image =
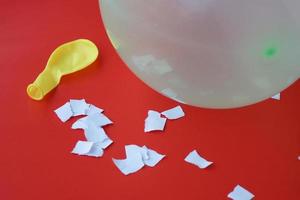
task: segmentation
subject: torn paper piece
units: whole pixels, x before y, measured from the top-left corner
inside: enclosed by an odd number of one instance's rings
[[[85,117],[79,119],[75,122],[72,125],[72,129],[86,129],[88,128],[88,124],[93,124],[100,127],[110,124],[114,123],[102,113],[95,113],[90,115],[89,115]]]
[[[148,116],[153,117],[159,117],[162,115],[158,112],[153,110],[149,110],[148,112]]]
[[[89,103],[88,105],[84,99],[79,100],[73,99],[71,99],[70,102],[71,108],[73,112],[73,116],[86,115],[86,113],[89,108]]]
[[[208,161],[200,156],[195,149],[194,151],[190,152],[184,160],[187,162],[195,165],[202,169],[206,168],[214,162]]]
[[[113,162],[123,174],[127,175],[131,173],[133,173],[139,170],[145,165],[152,167],[153,167],[161,160],[166,156],[162,155],[153,150],[149,149],[145,146],[141,147],[136,145],[126,145],[125,148],[126,155],[126,159],[121,160],[113,158]]]
[[[76,145],[72,151],[72,153],[76,154],[81,155],[87,154],[91,149],[93,145],[93,142],[83,141],[78,141],[76,144]]]
[[[100,141],[98,144],[102,149],[105,149],[113,143],[113,141],[109,138],[104,139],[101,143]]]
[[[110,119],[103,114],[101,113],[96,113],[89,115],[85,118],[89,121],[94,123],[95,125],[103,127],[102,126],[108,125],[113,123]]]
[[[86,124],[85,119],[84,121],[82,117],[81,119],[78,120],[73,123],[71,128],[74,129],[87,129],[88,127],[87,122]]]
[[[142,149],[145,150],[146,150],[146,154],[144,153],[142,153],[143,162],[148,166],[153,167],[165,157],[165,155],[160,154],[155,151],[151,149],[149,149],[145,146],[143,146]]]
[[[69,102],[66,103],[62,106],[58,108],[54,111],[58,117],[62,122],[65,122],[73,116],[73,113]]]
[[[104,152],[103,149],[99,143],[93,143],[93,145],[89,152],[85,154],[83,154],[83,155],[95,157],[99,157],[103,156]]]
[[[279,93],[277,94],[270,98],[277,100],[280,100],[281,98],[281,93]]]
[[[85,141],[78,141],[76,145],[72,151],[72,153],[80,155],[83,155],[95,157],[101,157],[103,154],[103,150],[99,144],[91,142]]]
[[[86,115],[91,115],[97,113],[102,113],[104,110],[95,106],[96,105],[90,104],[88,110],[86,111]]]
[[[155,111],[151,111],[151,109],[148,113],[148,116],[145,121],[145,125],[144,132],[157,131],[157,130],[161,131],[164,130],[165,124],[167,119],[160,116],[160,113],[159,113]]]
[[[126,175],[136,172],[142,168],[143,168],[144,164],[143,159],[142,161],[142,156],[140,152],[140,147],[139,147],[136,145],[126,145],[125,147],[126,155],[126,159],[112,159],[114,163],[121,172]]]
[[[227,197],[232,199],[235,200],[250,200],[254,198],[254,195],[250,192],[245,189],[239,185],[237,185],[232,192],[229,193]]]
[[[108,137],[105,132],[103,128],[93,125],[89,125],[87,129],[84,129],[84,133],[87,140],[88,141],[97,143],[95,142],[101,142],[108,138]]]
[[[167,119],[177,119],[183,117],[185,114],[182,109],[181,106],[177,106],[173,108],[165,111],[160,114],[164,115]]]
[[[150,159],[149,158],[148,152],[148,148],[146,146],[142,146],[144,147],[140,148],[140,152],[142,156],[143,161],[146,160]]]

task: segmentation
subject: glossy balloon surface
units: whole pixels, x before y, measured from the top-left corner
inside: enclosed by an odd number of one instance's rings
[[[162,94],[180,102],[201,107],[214,108],[228,108],[244,106],[264,100],[283,90],[299,78],[300,74],[300,1],[296,0],[253,0],[249,1],[233,0],[153,0],[149,1],[133,0],[100,0],[100,10],[108,34],[118,53],[132,71],[149,86]]]

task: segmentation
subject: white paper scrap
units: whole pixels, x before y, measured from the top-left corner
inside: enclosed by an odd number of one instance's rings
[[[142,153],[143,162],[148,166],[153,167],[165,157],[165,155],[160,154],[155,151],[151,149],[149,149],[145,146],[144,146],[141,148],[147,151],[146,155],[148,156],[145,156],[145,152],[143,155]]]
[[[185,114],[182,109],[181,106],[177,106],[173,108],[165,111],[160,114],[164,115],[167,119],[177,119],[183,117]]]
[[[104,149],[105,149],[113,143],[113,141],[109,138],[104,139],[102,142],[100,142],[98,143],[101,148]]]
[[[73,99],[71,99],[70,102],[71,108],[73,112],[73,116],[86,115],[86,113],[89,108],[89,103],[88,105],[84,99],[79,100]]]
[[[95,157],[99,157],[103,156],[104,151],[103,150],[103,149],[99,143],[93,143],[93,145],[89,152],[85,154],[83,154],[83,155]]]
[[[143,162],[141,153],[140,152],[140,147],[136,145],[126,145],[125,147],[126,155],[126,159],[112,159],[114,163],[121,172],[126,175],[133,173],[139,170],[144,166],[144,162]]]
[[[76,154],[81,155],[87,154],[91,149],[94,143],[93,142],[83,141],[78,141],[75,146],[73,150],[72,149],[72,153]]]
[[[89,125],[87,129],[84,129],[84,133],[87,140],[87,141],[94,142],[102,142],[106,139],[108,138],[108,137],[105,132],[103,128],[96,126],[92,124],[90,125]]]
[[[160,116],[160,113],[155,111],[150,110],[149,112],[148,110],[148,116],[145,120],[145,123],[144,132],[147,132],[159,130],[161,131],[164,130],[165,124],[167,119]]]
[[[73,122],[72,129],[86,129],[88,126],[88,124],[93,124],[100,127],[108,125],[113,123],[110,119],[103,114],[101,113],[96,113],[89,115],[85,117],[81,118],[74,123]]]
[[[71,128],[74,129],[87,129],[88,127],[88,126],[84,119],[82,118],[80,119],[79,119],[73,123]]]
[[[150,158],[148,154],[148,148],[146,146],[142,146],[144,147],[140,148],[140,152],[142,156],[143,161],[146,160],[148,160]]]
[[[54,111],[58,117],[62,122],[65,122],[73,116],[73,113],[69,102],[66,103],[62,106],[58,108]]]
[[[95,113],[90,115],[89,114],[86,118],[86,120],[91,121],[96,125],[99,126],[103,127],[102,126],[108,125],[113,123],[110,119],[103,114],[101,113]]]
[[[239,185],[237,185],[232,192],[229,193],[227,197],[232,199],[235,200],[250,200],[254,198],[254,195],[250,192],[245,189]]]
[[[153,117],[159,117],[162,115],[158,112],[153,110],[149,110],[148,112],[148,116]]]
[[[206,168],[214,162],[208,161],[200,156],[197,152],[198,151],[194,150],[188,154],[184,160],[187,162],[195,165],[202,169]]]
[[[281,93],[279,93],[277,94],[270,98],[277,100],[280,100],[281,98]]]
[[[80,155],[90,156],[95,157],[101,157],[103,154],[103,150],[99,144],[97,143],[85,141],[78,141],[76,145],[72,151],[72,153]]]
[[[110,124],[114,123],[102,113],[94,113],[88,116],[84,117],[83,117],[79,119],[75,122],[72,125],[72,129],[86,129],[88,128],[88,124],[93,124],[101,127]]]
[[[102,113],[104,110],[95,106],[96,105],[90,104],[88,110],[86,111],[86,115],[91,115],[97,113]]]
[[[123,174],[127,175],[131,173],[133,173],[139,170],[145,165],[152,167],[153,167],[161,160],[166,156],[162,155],[151,149],[149,149],[145,146],[141,147],[136,145],[126,145],[125,148],[126,155],[126,159],[121,160],[117,159],[112,159],[114,163]]]

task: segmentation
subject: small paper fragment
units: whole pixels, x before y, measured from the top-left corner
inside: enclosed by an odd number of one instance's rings
[[[153,167],[159,163],[165,156],[165,155],[160,154],[157,152],[151,149],[149,149],[145,146],[143,146],[143,149],[146,149],[147,153],[145,154],[148,156],[143,156],[143,161],[145,164],[146,165],[150,167]]]
[[[89,152],[85,154],[83,154],[83,155],[95,157],[99,157],[103,156],[104,151],[103,150],[103,149],[99,143],[93,143],[93,145]]]
[[[204,169],[211,165],[212,164],[214,163],[210,161],[208,161],[200,156],[197,152],[198,151],[194,150],[188,154],[184,160],[187,162],[195,165],[202,169]]]
[[[281,93],[279,93],[271,97],[272,99],[279,100],[281,99]]]
[[[71,108],[73,112],[73,116],[86,115],[86,113],[89,108],[89,103],[88,105],[84,99],[79,100],[75,99],[71,99],[70,102]]]
[[[103,128],[96,126],[92,124],[90,124],[87,129],[84,129],[84,133],[87,140],[87,141],[94,142],[101,142],[108,138],[108,137],[105,132]]]
[[[92,104],[90,104],[89,107],[86,112],[86,115],[91,115],[97,113],[102,113],[104,110],[100,108],[99,108],[96,106]]]
[[[136,172],[141,169],[144,165],[140,151],[140,147],[139,147],[136,145],[126,145],[125,147],[126,155],[126,159],[112,159],[114,163],[121,172],[125,175],[127,175]]]
[[[88,153],[91,149],[93,145],[93,142],[83,141],[78,141],[75,146],[73,150],[72,151],[73,154],[83,155]]]
[[[245,189],[239,185],[237,185],[232,192],[229,193],[227,197],[232,199],[235,200],[250,200],[254,198],[254,195],[250,192]]]
[[[83,118],[82,118],[80,119],[79,119],[73,123],[71,128],[74,129],[87,129],[88,128],[87,124]]]
[[[69,102],[66,103],[62,106],[58,108],[54,111],[58,117],[62,122],[65,122],[73,116],[73,113]]]
[[[112,159],[114,163],[121,172],[126,175],[136,172],[141,169],[145,165],[152,167],[153,167],[166,155],[162,155],[153,150],[149,149],[145,146],[141,147],[136,145],[126,145],[125,148],[126,155],[126,159]]]
[[[184,116],[185,114],[182,109],[181,106],[177,106],[173,108],[165,111],[160,114],[164,115],[167,119],[171,119],[171,120],[180,118]]]
[[[93,122],[95,125],[103,127],[101,126],[105,126],[113,123],[108,117],[101,113],[95,113],[90,115],[89,114],[86,118],[85,116],[86,120]]]
[[[72,129],[86,129],[88,128],[88,124],[93,124],[100,127],[108,125],[113,123],[110,119],[103,114],[101,113],[94,113],[92,114],[81,118],[74,123],[73,122]]]
[[[159,112],[150,110],[149,112],[148,110],[148,115],[146,119],[145,118],[145,123],[144,132],[145,132],[158,131],[156,130],[162,131],[164,130],[165,124],[167,119],[162,117],[161,117]]]
[[[107,138],[101,142],[99,142],[99,146],[103,149],[105,149],[113,143],[113,141],[109,138]]]
[[[103,154],[103,150],[99,144],[97,143],[86,141],[78,141],[76,145],[72,151],[73,154],[83,155],[88,156],[97,157],[101,157]]]

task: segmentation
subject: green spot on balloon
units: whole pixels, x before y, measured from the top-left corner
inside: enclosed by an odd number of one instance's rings
[[[271,58],[277,55],[278,51],[278,49],[274,47],[269,47],[271,48],[267,48],[264,52],[264,57],[269,58]]]

